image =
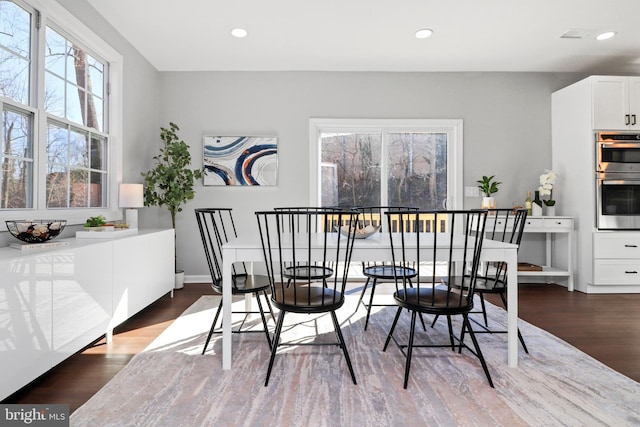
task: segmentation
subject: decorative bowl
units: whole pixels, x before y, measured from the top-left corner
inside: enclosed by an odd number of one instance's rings
[[[66,220],[35,220],[31,221],[23,220],[12,220],[10,221],[5,221],[8,230],[13,236],[22,241],[28,243],[40,243],[45,242],[54,238],[62,232],[66,225]]]
[[[363,239],[367,238],[371,236],[379,231],[381,227],[377,226],[368,225],[363,228],[357,228],[355,232],[354,239]],[[349,226],[346,225],[341,227],[339,230],[342,235],[348,236]]]

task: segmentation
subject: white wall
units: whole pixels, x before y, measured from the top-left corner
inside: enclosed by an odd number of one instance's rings
[[[510,207],[514,201],[523,202],[527,191],[537,189],[539,176],[545,168],[551,168],[551,92],[582,78],[571,74],[513,73],[402,73],[316,72],[169,72],[160,74],[160,117],[162,126],[172,121],[180,125],[180,137],[191,145],[194,167],[202,165],[202,135],[275,135],[279,138],[278,165],[278,187],[204,187],[198,184],[196,197],[177,218],[178,267],[186,271],[187,277],[207,274],[200,246],[193,209],[199,207],[232,207],[240,225],[240,233],[252,233],[256,231],[255,211],[280,206],[307,205],[309,185],[308,168],[309,149],[308,118],[460,118],[464,120],[464,186],[473,186],[482,175],[495,175],[503,184],[496,196],[499,207]],[[480,198],[465,198],[465,208],[480,207]],[[159,218],[161,224],[169,225],[169,214],[163,211]],[[152,213],[146,208],[143,217]],[[528,261],[537,262],[534,254]]]

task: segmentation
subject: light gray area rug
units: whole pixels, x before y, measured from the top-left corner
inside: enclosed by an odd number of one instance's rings
[[[270,353],[263,334],[233,334],[234,362],[231,372],[221,369],[221,335],[215,335],[205,356],[200,354],[219,299],[215,296],[203,296],[174,322],[143,352],[135,356],[129,364],[84,405],[72,413],[71,426],[428,426],[640,426],[640,384],[616,372],[561,340],[521,320],[520,327],[532,354],[520,353],[518,369],[507,368],[506,334],[478,334],[496,389],[489,387],[478,360],[467,351],[460,354],[443,348],[415,349],[408,388],[402,388],[405,358],[392,342],[385,353],[382,349],[396,307],[381,307],[372,315],[367,332],[363,331],[365,309],[355,310],[356,296],[348,296],[346,305],[338,312],[359,385],[352,384],[341,350],[335,346],[299,346],[282,348],[276,358],[269,386],[263,387]],[[334,341],[330,318],[287,315],[283,341]],[[416,340],[446,341],[446,321],[441,318],[434,329],[427,326],[427,333],[417,328]],[[504,326],[507,316],[502,309],[489,305],[490,324]],[[405,312],[396,329],[399,339],[407,338],[409,315]],[[304,322],[298,326],[288,328],[294,321]]]

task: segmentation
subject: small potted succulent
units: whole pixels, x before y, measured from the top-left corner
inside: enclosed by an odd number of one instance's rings
[[[496,208],[496,203],[495,198],[491,195],[498,191],[498,187],[502,182],[494,180],[495,175],[490,176],[483,176],[481,180],[477,180],[478,188],[482,191],[483,195],[482,208],[490,208],[488,209]]]
[[[103,231],[107,227],[111,226],[113,229],[113,224],[108,224],[105,217],[100,215],[93,217],[89,217],[86,221],[84,225],[85,229],[92,231]]]

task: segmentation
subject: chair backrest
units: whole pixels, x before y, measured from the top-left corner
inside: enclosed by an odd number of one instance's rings
[[[486,237],[490,239],[514,244],[518,245],[519,249],[524,229],[526,223],[527,213],[527,209],[519,209],[515,210],[506,208],[488,209],[488,221],[490,225],[486,229]],[[496,269],[491,269],[491,274],[486,274],[487,281],[493,281],[493,288],[506,286],[506,262],[497,262],[492,266]]]
[[[259,229],[267,272],[270,279],[272,301],[281,309],[301,311],[321,311],[323,307],[336,307],[344,303],[344,291],[347,281],[348,265],[350,261],[355,232],[354,227],[344,227],[340,233],[331,223],[335,218],[342,224],[354,224],[358,216],[356,212],[324,209],[302,210],[280,210],[256,212]],[[311,283],[304,269],[287,269],[292,263],[296,265],[315,265],[328,268],[340,264],[344,267],[322,282]]]
[[[287,230],[290,232],[310,231],[317,232],[323,231],[322,228],[326,223],[332,227],[332,230],[339,225],[338,218],[331,215],[337,208],[325,207],[276,207],[273,211],[284,212],[318,212],[325,215],[315,217],[318,221],[314,223],[307,222],[307,216],[301,216],[297,218],[299,221],[289,224],[282,224],[283,228],[283,231]]]
[[[418,208],[406,206],[359,206],[351,209],[359,213],[358,223],[361,228],[370,225],[375,227],[382,226],[381,231],[387,231],[387,223],[383,216],[387,212],[391,213],[394,212],[411,210],[416,212]],[[398,220],[398,215],[390,215],[391,221],[389,227],[390,230],[396,230],[400,224]]]
[[[443,210],[441,211],[400,211],[386,214],[389,222],[393,214],[399,214],[402,225],[397,232],[389,232],[392,259],[395,264],[417,264],[418,276],[409,281],[409,277],[395,276],[396,290],[406,298],[417,295],[413,302],[424,306],[455,307],[472,305],[472,301],[485,231],[487,210]],[[444,224],[445,229],[437,232],[424,232],[416,225],[420,220],[420,216],[426,213],[432,214],[436,222]],[[400,275],[405,269],[395,269]],[[413,226],[404,222],[414,223]]]
[[[201,209],[194,209],[207,263],[212,280],[212,286],[219,291],[222,287],[222,245],[237,237],[237,234],[231,208],[199,208]],[[233,270],[233,276],[248,275],[244,262],[234,263]]]

